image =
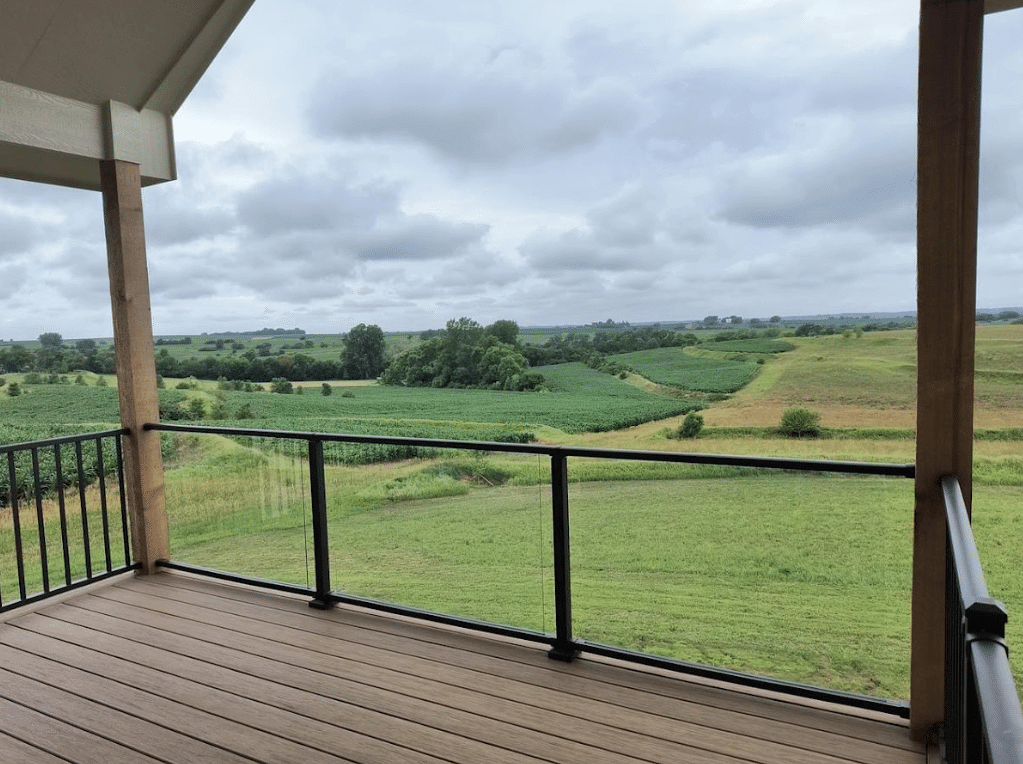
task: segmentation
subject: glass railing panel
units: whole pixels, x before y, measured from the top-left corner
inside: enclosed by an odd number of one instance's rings
[[[908,699],[912,522],[912,482],[900,479],[746,470],[730,468],[570,459],[570,487],[574,637],[676,659],[878,697]]]
[[[258,578],[309,587],[313,585],[308,453],[306,440],[190,433],[163,433],[166,489],[172,560]]]
[[[359,458],[354,447],[325,444],[327,497],[333,589],[346,594],[534,631],[553,631],[550,531],[550,493],[549,460],[535,455],[448,449],[421,448],[414,454],[395,454],[394,461],[385,461],[379,445]]]

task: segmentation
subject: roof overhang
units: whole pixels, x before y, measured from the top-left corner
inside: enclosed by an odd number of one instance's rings
[[[140,164],[143,183],[149,185],[176,178],[172,117],[246,13],[254,0],[190,0],[186,2],[147,0],[0,0],[0,163],[0,176],[99,190],[99,159],[119,159]]]

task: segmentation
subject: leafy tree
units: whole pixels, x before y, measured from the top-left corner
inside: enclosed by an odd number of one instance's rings
[[[187,408],[190,418],[198,420],[204,418],[206,413],[206,408],[203,400],[199,398],[191,398],[188,403]]]
[[[997,320],[1010,320],[1020,318],[1020,313],[1016,311],[1012,310],[1007,310],[997,313]]]
[[[719,317],[716,315],[708,315],[703,319],[702,323],[706,326],[711,326],[719,324]]]
[[[21,387],[18,382],[11,382],[7,387],[7,392],[8,396],[15,397],[19,396],[22,391]]]
[[[97,352],[98,347],[96,341],[93,339],[82,339],[75,342],[75,349],[84,356],[89,356]]]
[[[333,389],[331,385],[325,382],[321,386],[321,392],[323,396],[328,396],[332,395]]]
[[[781,317],[778,315],[773,315],[769,320],[770,323],[778,323],[781,321]]]
[[[33,354],[27,349],[20,345],[15,344],[5,348],[0,349],[0,372],[11,373],[16,373],[30,369],[33,361]]]
[[[361,323],[351,329],[344,338],[345,345],[341,360],[342,377],[346,379],[372,379],[381,375],[386,367],[384,355],[385,347],[384,334],[380,326]]]
[[[780,430],[783,434],[793,437],[801,437],[805,436],[814,437],[820,434],[821,430],[820,423],[821,416],[818,412],[804,408],[790,408],[783,413],[780,425]]]
[[[519,331],[519,326],[515,321],[509,320],[499,320],[486,327],[486,333],[491,336],[495,337],[498,341],[509,345],[513,345],[517,342]]]
[[[56,348],[58,349],[63,347],[63,340],[62,335],[56,332],[47,332],[39,335],[38,340],[40,344],[43,348]]]

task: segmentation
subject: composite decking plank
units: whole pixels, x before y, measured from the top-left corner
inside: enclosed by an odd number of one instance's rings
[[[64,758],[59,758],[35,745],[31,745],[0,731],[0,764],[67,764],[68,760]]]
[[[275,702],[289,708],[291,698],[296,704],[309,703],[296,690],[320,694],[347,703],[355,703],[464,735],[474,735],[484,741],[517,749],[541,757],[555,747],[559,748],[559,760],[594,761],[602,755],[591,746],[654,761],[673,759],[684,747],[691,761],[734,761],[699,749],[699,741],[707,737],[707,730],[687,731],[685,724],[673,729],[667,719],[660,719],[662,735],[649,737],[627,728],[612,728],[600,723],[543,711],[530,706],[481,695],[472,691],[429,682],[420,698],[401,693],[401,680],[414,678],[381,669],[361,683],[348,678],[352,666],[341,662],[309,667],[299,667],[248,654],[233,655],[233,669],[224,668],[223,649],[214,658],[219,666],[211,666],[179,656],[169,657],[175,671],[184,676],[200,676],[217,686],[246,693],[243,671],[281,684],[274,692]],[[144,649],[133,649],[132,657],[158,669],[160,656]],[[463,709],[451,706],[449,696],[456,691],[469,700]],[[65,629],[61,637],[79,643],[82,636]],[[751,747],[745,740],[732,740],[733,753],[740,746]],[[180,648],[184,654],[190,651],[191,643],[183,642]],[[637,716],[631,720],[642,726],[643,719]],[[106,674],[117,668],[105,666]]]
[[[345,704],[343,725],[354,729],[354,725],[386,735],[411,735],[407,720],[451,734],[474,737],[499,748],[486,751],[488,762],[508,759],[499,749],[508,747],[538,758],[548,757],[556,749],[558,762],[618,761],[623,762],[672,760],[691,741],[650,738],[622,729],[612,730],[593,722],[551,714],[536,716],[536,710],[512,702],[504,705],[506,721],[412,697],[391,689],[389,680],[383,688],[344,679],[345,664],[326,665],[336,676],[213,645],[195,645],[191,637],[178,636],[180,654],[159,656],[156,649],[140,643],[122,644],[122,639],[95,630],[104,626],[93,619],[92,628],[65,626],[54,632],[73,645],[98,644],[149,666],[199,680],[211,686],[250,696],[271,692],[277,705],[328,720],[339,714],[329,703]],[[50,654],[63,654],[68,661],[94,666],[108,675],[118,675],[118,665],[99,656],[81,655],[66,647],[48,649]],[[694,747],[686,753],[691,761],[723,762],[736,760]],[[46,645],[33,645],[28,638],[7,634],[0,641],[46,651]],[[460,747],[449,738],[435,735],[435,745],[449,751]],[[47,631],[46,618],[24,620],[24,627]],[[135,678],[136,685],[153,692],[159,688],[159,681]],[[438,698],[454,688],[438,684],[431,695]],[[194,652],[216,662],[216,666],[186,657]],[[412,730],[412,735],[422,743],[432,730]],[[310,701],[310,694],[323,695],[319,702]],[[475,748],[476,742],[462,743],[462,747]],[[267,691],[265,682],[276,683]],[[482,751],[466,751],[478,757]],[[387,719],[382,713],[400,718]],[[533,726],[522,726],[532,720]]]
[[[244,728],[288,740],[290,760],[304,761],[322,758],[322,754],[341,757],[348,761],[383,761],[404,764],[434,764],[442,759],[371,736],[351,732],[335,719],[326,722],[276,706],[276,695],[280,688],[270,682],[262,682],[252,691],[256,698],[250,698],[186,679],[134,661],[136,648],[145,646],[118,638],[114,635],[83,627],[78,632],[68,628],[56,630],[61,638],[54,637],[48,642],[42,640],[43,632],[31,632],[31,625],[39,627],[52,620],[40,615],[22,622],[24,633],[36,635],[33,640],[7,632],[0,635],[0,643],[30,650],[40,657],[66,661],[70,667],[86,672],[103,671],[115,681],[141,692],[159,696],[183,705],[189,705],[206,715],[219,717],[246,734]],[[95,647],[76,649],[75,636]],[[299,744],[309,744],[319,750],[307,749],[308,755],[296,749]],[[305,698],[306,705],[313,706],[318,699],[310,695]],[[453,740],[450,749],[458,751],[458,740]],[[168,654],[172,664],[182,656]],[[524,764],[534,761],[517,759]],[[472,746],[474,755],[481,753]]]
[[[898,717],[877,713],[867,714],[855,709],[836,709],[833,704],[759,696],[745,688],[738,690],[696,682],[662,682],[657,672],[641,671],[603,661],[579,661],[567,665],[556,661],[541,673],[550,682],[550,671],[566,673],[573,677],[595,674],[604,687],[616,684],[638,690],[641,696],[664,694],[693,700],[701,705],[760,715],[766,719],[819,729],[918,753],[921,747],[909,739],[907,723]],[[304,599],[295,597],[267,597],[260,591],[182,575],[167,575],[170,586],[161,592],[164,582],[138,581],[123,582],[126,587],[139,586],[153,595],[189,602],[193,593],[217,597],[227,612],[244,615],[253,611],[240,610],[224,600],[246,603],[262,610],[282,610],[279,615],[252,616],[289,624],[294,628],[322,632],[323,611],[309,610]],[[493,639],[482,641],[474,635],[434,625],[421,626],[404,619],[341,607],[329,612],[359,628],[378,630],[389,636],[407,637],[450,647],[460,656],[465,652],[484,652],[485,657],[502,657],[512,661],[520,660],[525,653],[509,640]],[[388,638],[376,637],[365,641],[381,647],[389,644]],[[440,659],[440,653],[431,653],[435,659]],[[111,591],[104,596],[117,596]],[[459,665],[466,665],[463,656]]]
[[[9,736],[31,744],[64,761],[71,761],[75,764],[138,764],[142,755],[138,752],[108,740],[100,735],[54,718],[4,698],[0,698],[0,731]],[[19,760],[12,759],[11,764]]]
[[[894,749],[879,743],[865,743],[800,725],[794,725],[786,729],[777,724],[765,723],[756,717],[728,718],[727,712],[714,714],[713,709],[691,704],[687,715],[675,714],[680,730],[668,737],[677,740],[681,730],[688,732],[687,723],[702,724],[712,729],[711,738],[724,727],[744,738],[762,736],[757,734],[758,726],[766,743],[753,755],[769,755],[763,749],[775,742],[795,747],[794,755],[799,756],[798,750],[802,748],[821,754],[830,754],[868,763],[873,761],[908,762],[917,760],[918,752],[901,748]],[[209,612],[192,597],[185,597],[189,601],[172,600],[179,604],[155,603],[150,600],[148,604],[159,612],[178,612],[196,620],[230,624],[229,629],[244,629],[260,618],[258,611],[251,611],[237,620],[234,613]],[[291,644],[299,643],[305,648],[336,654],[331,645],[317,640],[324,632],[323,628],[315,628],[306,635],[295,635],[292,626],[281,626],[288,631],[277,632],[263,626],[262,636]],[[141,604],[137,593],[111,591],[106,593],[111,598],[128,603]],[[525,653],[536,660],[548,663],[543,653],[527,647]],[[336,632],[337,626],[317,618],[319,626],[330,627],[325,633]],[[409,642],[396,643],[392,638],[390,648],[397,649],[408,648]],[[378,665],[387,665],[391,658],[385,655],[376,661]],[[655,713],[664,715],[663,700]],[[366,647],[355,643],[359,652],[366,652]],[[546,666],[537,670],[549,676]],[[564,706],[564,698],[555,702]],[[521,673],[521,667],[515,667],[515,672]],[[706,718],[708,710],[712,718]],[[726,746],[725,750],[734,750]]]
[[[77,683],[65,686],[66,673],[58,668],[59,664],[41,660],[0,646],[0,696],[51,717],[72,720],[74,725],[81,728],[102,730],[105,738],[120,745],[132,748],[156,761],[166,761],[164,754],[170,751],[189,760],[227,764],[252,764],[252,760],[244,758],[223,748],[218,748],[171,729],[90,699],[93,688]],[[96,697],[107,697],[108,702],[116,701],[118,696],[103,696],[104,687],[96,689]],[[15,665],[29,676],[9,670],[10,665]],[[174,727],[173,721],[164,719],[167,723]],[[177,725],[177,729],[186,729],[185,725]],[[61,687],[76,687],[72,691]],[[55,681],[56,685],[50,684],[45,680]]]
[[[174,573],[119,581],[15,617],[0,630],[0,702],[18,701],[8,731],[0,713],[0,747],[6,739],[47,757],[49,749],[23,733],[52,696],[51,720],[83,705],[82,730],[72,724],[62,732],[111,748],[111,756],[61,759],[78,763],[156,760],[114,740],[130,743],[132,730],[160,729],[144,744],[174,763],[215,759],[171,750],[176,739],[188,738],[190,746],[223,744],[223,733],[197,727],[235,725],[295,750],[290,759],[228,743],[217,748],[257,760],[336,761],[335,755],[362,764],[488,763],[513,764],[657,764],[680,761],[702,764],[925,764],[925,750],[910,743],[904,723],[820,702],[788,701],[779,693],[752,691],[601,658],[581,659],[568,664],[548,660],[543,646],[346,606],[320,611],[308,608],[306,599]],[[116,687],[126,700],[107,700]]]
[[[199,709],[185,702],[179,702],[89,673],[54,661],[43,661],[49,665],[48,677],[59,676],[62,683],[72,693],[117,699],[123,708],[200,737],[213,746],[236,752],[251,760],[276,764],[288,764],[296,761],[332,764],[342,761],[358,760],[312,748],[288,738],[264,732],[260,725],[272,726],[274,713],[270,708],[260,709],[264,714],[236,714],[242,721]],[[129,744],[120,740],[124,735],[118,733],[118,725],[132,726],[122,718],[124,713],[94,727],[106,735],[118,739],[121,745]],[[32,658],[24,656],[20,660],[36,669],[42,671]],[[185,750],[182,761],[194,760]],[[90,708],[87,701],[82,704],[83,713]],[[190,701],[196,701],[194,689]],[[303,725],[296,722],[295,727],[301,729]]]

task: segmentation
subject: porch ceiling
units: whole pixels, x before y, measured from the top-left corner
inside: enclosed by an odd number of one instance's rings
[[[98,159],[124,159],[141,163],[144,183],[150,184],[175,178],[171,119],[244,15],[254,0],[33,0],[0,0],[0,176],[99,189]]]

